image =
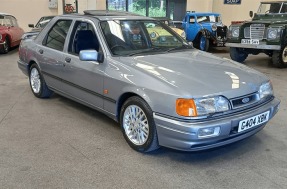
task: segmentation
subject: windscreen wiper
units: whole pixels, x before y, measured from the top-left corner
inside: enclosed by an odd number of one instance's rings
[[[140,54],[152,52],[157,51],[155,52],[160,51],[164,51],[165,49],[157,47],[153,47],[153,48],[144,49],[141,51],[128,54],[128,56],[132,56]]]

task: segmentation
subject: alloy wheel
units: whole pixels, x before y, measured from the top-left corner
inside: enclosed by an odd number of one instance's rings
[[[143,145],[147,141],[149,134],[149,126],[147,117],[143,110],[138,106],[136,105],[131,105],[126,108],[126,109],[123,116],[123,127],[126,135],[131,142],[136,145]]]

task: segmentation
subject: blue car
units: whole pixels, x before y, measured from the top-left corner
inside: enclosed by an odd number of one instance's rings
[[[215,46],[220,47],[225,46],[227,30],[227,26],[226,26],[222,23],[220,14],[216,13],[207,13],[191,12],[187,12],[182,25],[184,30],[186,34],[186,38],[188,41],[192,41],[195,47],[201,49],[199,50],[208,51],[210,46]]]

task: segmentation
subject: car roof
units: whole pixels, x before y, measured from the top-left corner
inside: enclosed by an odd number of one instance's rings
[[[155,20],[153,19],[148,17],[133,13],[124,11],[105,10],[104,10],[86,10],[85,9],[84,14],[70,14],[62,15],[66,17],[77,16],[82,17],[84,16],[96,18],[100,20],[115,20],[115,19],[119,20],[128,19],[126,18],[133,20],[141,19],[142,20]]]
[[[6,15],[13,16],[11,14],[5,13],[0,12],[0,15]]]
[[[188,15],[201,16],[207,16],[211,15],[220,16],[220,14],[219,13],[205,12],[187,12]]]

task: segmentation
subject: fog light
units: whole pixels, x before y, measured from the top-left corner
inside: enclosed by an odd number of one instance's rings
[[[205,138],[218,136],[220,132],[220,127],[212,127],[208,128],[202,128],[198,130],[198,138]]]

